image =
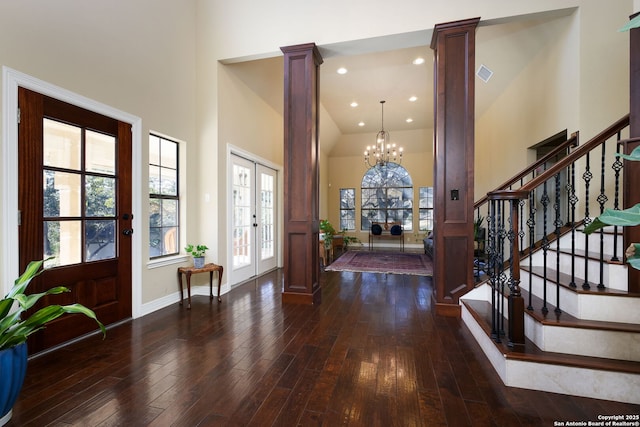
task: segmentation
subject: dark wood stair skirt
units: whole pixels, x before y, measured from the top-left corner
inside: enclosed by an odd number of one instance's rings
[[[526,338],[524,346],[509,347],[506,335],[499,343],[492,339],[493,343],[506,359],[516,360],[527,362],[558,365],[589,369],[636,374],[640,374],[640,363],[636,362],[567,354],[550,352],[546,352],[537,347],[532,341]],[[462,303],[487,335],[491,339],[491,323],[492,311],[490,302],[477,300],[461,300]],[[555,317],[554,308],[548,304],[549,310],[544,323],[551,322],[558,326],[574,327],[581,322],[589,322],[595,327],[599,324],[609,324],[616,325],[612,322],[583,321],[579,319],[569,320],[569,315],[561,314],[562,322],[559,318],[552,322],[551,318]],[[635,331],[640,331],[640,326],[624,324],[624,328],[635,327]],[[505,318],[505,329],[508,324]],[[541,314],[540,310],[535,311]]]

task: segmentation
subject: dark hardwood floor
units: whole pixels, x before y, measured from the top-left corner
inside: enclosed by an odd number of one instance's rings
[[[555,421],[598,421],[598,415],[639,415],[640,406],[504,387],[461,320],[435,316],[431,304],[432,282],[428,277],[355,273],[321,273],[323,303],[317,306],[281,304],[282,271],[276,271],[233,289],[220,304],[201,296],[194,296],[191,311],[176,304],[110,330],[105,341],[95,336],[30,360],[24,387],[9,426],[244,426],[519,426],[553,426]]]

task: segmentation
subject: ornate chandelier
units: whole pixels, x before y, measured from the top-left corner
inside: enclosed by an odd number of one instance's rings
[[[367,146],[364,155],[365,163],[369,168],[377,166],[384,166],[390,163],[395,163],[400,164],[402,160],[403,147],[396,147],[396,143],[389,143],[390,134],[384,130],[384,100],[380,101],[382,111],[382,127],[376,136],[376,144],[372,146]]]

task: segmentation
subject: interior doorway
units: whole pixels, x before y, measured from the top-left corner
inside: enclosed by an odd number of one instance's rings
[[[229,172],[230,170],[229,189],[231,200],[230,209],[229,252],[231,256],[230,286],[232,287],[254,277],[276,268],[278,256],[278,228],[277,224],[278,188],[278,171],[261,163],[233,153],[230,157]]]
[[[555,230],[554,222],[557,214],[560,220],[567,219],[568,204],[567,181],[567,174],[566,170],[562,170],[559,174],[558,187],[554,179],[549,180],[542,186],[536,189],[534,193],[535,201],[535,225],[534,242],[540,241],[545,234],[548,235]],[[567,129],[564,130],[530,147],[530,149],[535,151],[536,161],[541,159],[567,140]],[[536,176],[543,172],[568,154],[564,152],[558,154],[550,159],[535,172]],[[547,224],[545,225],[545,218],[547,218]]]

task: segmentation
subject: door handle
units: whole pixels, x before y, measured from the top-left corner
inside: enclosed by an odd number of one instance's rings
[[[128,236],[132,234],[133,234],[133,229],[124,229],[122,233],[124,234],[122,235]]]

